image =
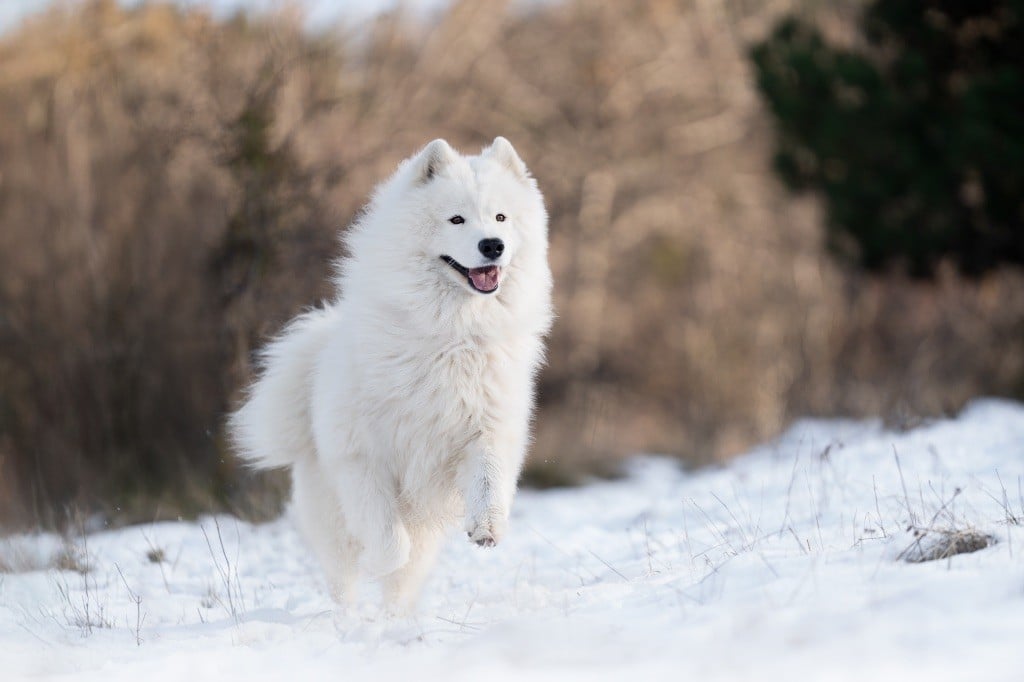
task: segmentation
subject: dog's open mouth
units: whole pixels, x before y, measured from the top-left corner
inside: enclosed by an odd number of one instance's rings
[[[501,279],[501,267],[492,265],[474,268],[466,268],[454,259],[448,256],[441,256],[441,259],[467,279],[470,285],[475,291],[487,294],[492,293],[497,290]]]

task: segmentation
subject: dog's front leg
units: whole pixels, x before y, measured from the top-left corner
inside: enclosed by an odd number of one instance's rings
[[[470,540],[479,546],[492,547],[500,541],[506,529],[522,458],[481,444],[473,448],[467,461],[463,479],[463,492],[466,508],[465,529]]]

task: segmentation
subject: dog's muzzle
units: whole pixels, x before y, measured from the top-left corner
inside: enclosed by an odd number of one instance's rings
[[[475,291],[485,294],[495,293],[500,285],[502,273],[501,267],[494,265],[472,268],[467,268],[449,256],[443,255],[441,259],[467,279],[468,283]]]

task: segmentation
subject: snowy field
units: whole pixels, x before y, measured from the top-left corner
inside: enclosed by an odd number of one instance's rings
[[[528,679],[796,680],[1023,680],[1024,665],[1024,405],[979,400],[954,419],[895,434],[873,423],[808,421],[795,424],[784,436],[720,469],[685,473],[666,460],[638,459],[627,479],[568,490],[520,494],[506,542],[494,550],[478,549],[453,535],[426,591],[419,616],[391,621],[375,613],[376,594],[368,585],[353,612],[336,614],[313,563],[286,520],[256,527],[223,517],[195,523],[165,523],[91,535],[68,544],[52,536],[0,540],[0,560],[25,570],[0,575],[0,679],[94,680]],[[990,547],[928,562],[907,561],[940,554],[951,540],[974,546],[987,534]]]

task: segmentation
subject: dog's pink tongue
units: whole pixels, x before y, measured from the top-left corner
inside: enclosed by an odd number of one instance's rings
[[[469,269],[469,277],[476,288],[481,291],[488,292],[495,290],[498,287],[500,279],[500,269],[496,266],[487,266],[485,267]]]

